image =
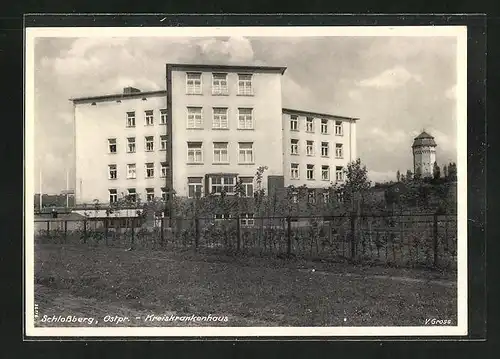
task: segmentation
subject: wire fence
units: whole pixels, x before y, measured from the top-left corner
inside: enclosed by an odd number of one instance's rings
[[[89,218],[82,220],[53,219],[35,220],[35,241],[42,243],[80,243],[95,246],[154,249],[190,248],[201,251],[206,250],[254,255],[272,255],[331,261],[348,259],[356,262],[407,267],[424,267],[438,269],[456,269],[457,249],[457,216],[436,214],[358,215],[353,213],[336,216],[272,217],[184,218],[159,218],[148,222],[137,218],[118,219],[114,218]]]

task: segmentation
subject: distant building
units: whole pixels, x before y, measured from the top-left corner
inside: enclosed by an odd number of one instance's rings
[[[437,145],[435,141],[433,136],[424,131],[415,138],[412,147],[413,152],[414,170],[414,174],[420,173],[422,177],[433,177],[433,167],[436,160],[436,149]]]

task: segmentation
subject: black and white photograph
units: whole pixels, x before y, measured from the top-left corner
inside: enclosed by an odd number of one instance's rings
[[[25,54],[25,172],[25,254],[26,334],[33,337],[138,336],[190,337],[424,336],[467,335],[467,50],[467,29],[463,26],[342,27],[162,27],[26,28]]]

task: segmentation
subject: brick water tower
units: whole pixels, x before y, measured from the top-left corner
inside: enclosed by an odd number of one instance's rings
[[[436,149],[437,145],[435,141],[433,136],[424,131],[415,138],[412,147],[413,152],[414,170],[415,175],[420,169],[421,177],[433,177],[433,167],[436,160]]]

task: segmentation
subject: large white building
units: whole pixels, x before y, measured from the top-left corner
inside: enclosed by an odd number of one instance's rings
[[[281,97],[282,77],[286,71],[285,67],[166,64],[166,91],[143,92],[133,88],[125,88],[123,93],[74,99],[76,177],[75,200],[77,204],[89,204],[96,199],[103,204],[115,201],[122,195],[139,196],[143,201],[158,197],[166,198],[168,190],[173,190],[177,196],[192,197],[197,191],[202,195],[224,191],[230,194],[238,180],[242,181],[247,196],[253,196],[255,183],[254,176],[260,166],[267,166],[262,183],[266,190],[277,187],[306,185],[311,188],[327,187],[332,182],[343,181],[343,168],[356,158],[356,119],[332,115],[283,108]]]

